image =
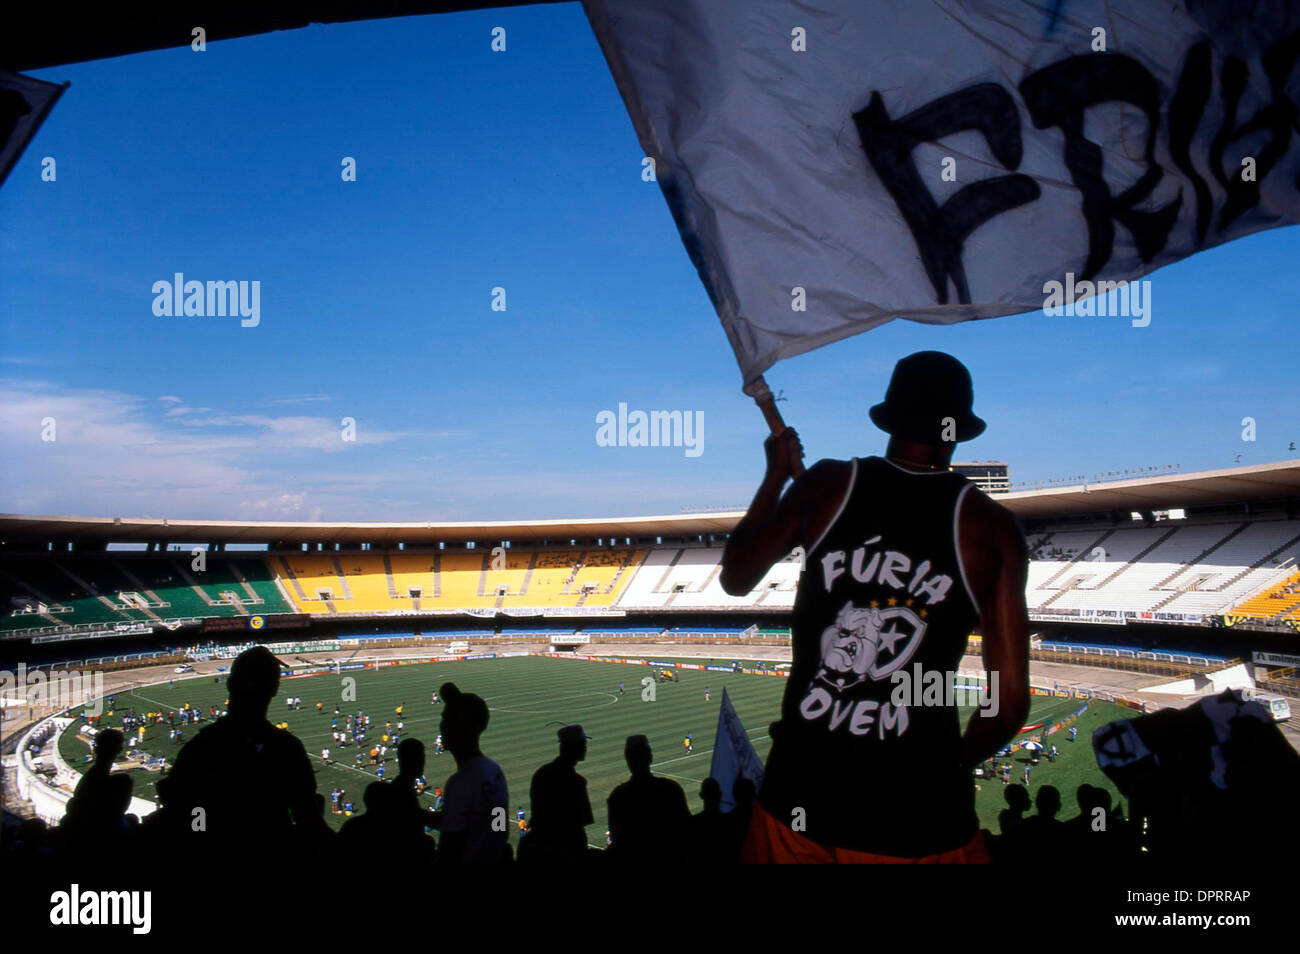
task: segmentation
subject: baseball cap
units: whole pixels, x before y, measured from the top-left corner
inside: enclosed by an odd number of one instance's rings
[[[571,723],[560,728],[557,732],[557,737],[561,743],[570,743],[582,740],[588,740],[592,737],[586,734],[581,724]]]

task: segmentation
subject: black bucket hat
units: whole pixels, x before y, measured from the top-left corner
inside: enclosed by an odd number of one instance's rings
[[[939,445],[952,444],[972,440],[985,430],[986,422],[972,413],[973,388],[969,371],[959,360],[943,352],[923,351],[902,358],[895,366],[884,401],[870,408],[869,417],[879,428],[900,439]],[[950,427],[945,427],[945,418],[953,420]],[[951,434],[950,439],[944,439],[946,431]]]

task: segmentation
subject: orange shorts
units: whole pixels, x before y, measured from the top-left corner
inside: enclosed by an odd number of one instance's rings
[[[978,831],[972,840],[964,846],[937,854],[914,858],[893,856],[825,846],[793,831],[770,814],[760,804],[755,804],[751,823],[747,833],[740,860],[744,864],[986,864],[990,862],[990,855],[982,833]]]

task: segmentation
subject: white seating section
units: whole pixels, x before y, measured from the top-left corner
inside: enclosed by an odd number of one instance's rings
[[[740,597],[729,596],[722,588],[719,579],[722,548],[661,547],[653,549],[615,605],[624,609],[712,609],[758,607],[788,610],[792,607],[799,574],[799,563],[788,559],[775,565],[751,593]]]
[[[1286,559],[1300,560],[1300,520],[1275,520],[1247,523],[1243,521],[1190,525],[1169,521],[1150,526],[1120,527],[1102,538],[1104,531],[1035,534],[1030,541],[1040,555],[1052,554],[1052,558],[1032,560],[1026,593],[1029,610],[1058,611],[1080,610],[1155,611],[1188,614],[1212,614],[1247,597],[1279,576]],[[1091,551],[1098,546],[1106,553],[1097,560]]]
[[[1288,556],[1300,563],[1300,520],[1263,520],[1251,523],[1243,521],[1186,525],[1178,521],[1163,521],[1155,525],[1035,533],[1028,541],[1036,553],[1029,566],[1026,596],[1030,611],[1102,610],[1210,614],[1242,600],[1277,578]],[[712,609],[754,607],[788,609],[792,606],[799,575],[798,562],[787,560],[776,565],[753,592],[743,597],[727,596],[718,580],[723,547],[654,547],[615,605],[625,609]],[[1269,555],[1289,543],[1282,553]]]

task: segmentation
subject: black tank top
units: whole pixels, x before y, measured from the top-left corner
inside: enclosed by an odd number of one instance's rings
[[[964,700],[937,680],[956,671],[978,613],[962,568],[956,537],[956,515],[961,499],[974,485],[954,471],[911,473],[879,457],[854,460],[849,489],[838,513],[821,538],[807,550],[794,604],[792,624],[793,662],[760,796],[765,809],[787,825],[824,845],[905,857],[919,857],[961,847],[977,832],[972,776],[960,763],[961,724],[955,703]]]

